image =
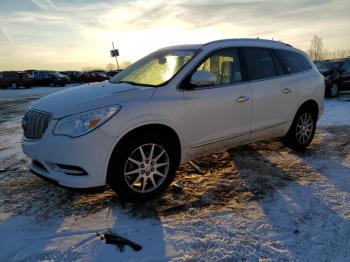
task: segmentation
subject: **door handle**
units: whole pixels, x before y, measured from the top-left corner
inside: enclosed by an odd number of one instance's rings
[[[236,98],[236,101],[241,103],[249,100],[251,98],[244,96],[238,96],[240,97]]]
[[[293,90],[289,88],[284,88],[284,90],[283,88],[281,92],[285,94],[289,94],[289,93],[293,92]]]

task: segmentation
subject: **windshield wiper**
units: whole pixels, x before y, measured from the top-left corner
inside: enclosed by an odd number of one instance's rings
[[[115,81],[111,82],[111,81],[109,82],[117,84],[122,83],[124,83],[136,86],[152,87],[156,87],[158,86],[142,83],[138,83],[130,81],[126,81],[123,80],[119,81]]]
[[[140,84],[130,81],[116,81],[118,82],[113,82],[111,83],[116,83],[116,84],[120,83],[124,83],[132,85],[140,85]]]

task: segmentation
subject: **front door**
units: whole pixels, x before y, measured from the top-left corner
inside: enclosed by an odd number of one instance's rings
[[[215,74],[217,78],[216,84],[209,86],[197,86],[190,90],[185,90],[183,94],[185,99],[186,109],[188,113],[184,123],[187,127],[187,133],[192,149],[193,155],[215,150],[227,148],[241,142],[249,139],[251,110],[251,92],[249,83],[243,81],[241,71],[241,67],[237,50],[231,48],[216,51],[212,53],[197,67],[197,71],[202,70],[209,71]]]

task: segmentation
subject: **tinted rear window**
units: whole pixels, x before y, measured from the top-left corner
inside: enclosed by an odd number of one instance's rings
[[[248,75],[250,80],[253,80],[264,79],[273,77],[277,75],[275,65],[269,50],[268,49],[256,48],[246,48],[248,49],[243,49],[243,52],[245,59],[247,70]]]
[[[275,53],[288,73],[296,73],[305,71],[311,69],[311,65],[308,61],[303,55],[296,52],[284,50],[274,50]]]

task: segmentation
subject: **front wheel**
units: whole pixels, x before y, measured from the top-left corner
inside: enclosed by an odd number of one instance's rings
[[[134,138],[120,146],[113,155],[110,161],[107,177],[107,181],[115,192],[123,199],[130,201],[138,201],[152,198],[163,192],[171,182],[175,175],[178,160],[174,145],[165,138],[158,136],[159,137],[138,138]]]
[[[283,139],[286,145],[293,149],[301,151],[306,149],[312,141],[314,136],[316,127],[317,115],[316,111],[311,107],[305,107],[300,109],[297,113],[289,130],[287,134]]]

